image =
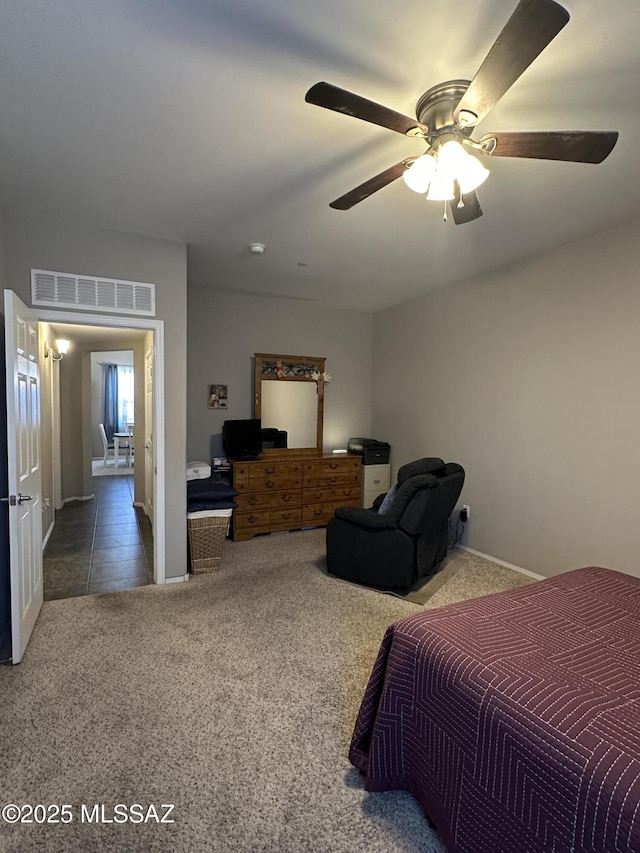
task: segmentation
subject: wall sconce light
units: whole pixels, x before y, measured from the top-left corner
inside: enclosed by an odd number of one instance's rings
[[[64,355],[68,352],[70,345],[70,341],[65,339],[55,339],[54,344],[59,355],[56,355],[56,352],[45,339],[44,352],[45,358],[51,357],[53,361],[60,361]]]

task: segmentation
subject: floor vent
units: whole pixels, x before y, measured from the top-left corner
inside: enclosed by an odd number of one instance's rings
[[[155,284],[85,276],[31,269],[32,305],[94,310],[132,315],[155,316]]]

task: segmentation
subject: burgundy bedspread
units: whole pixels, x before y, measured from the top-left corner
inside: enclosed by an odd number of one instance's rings
[[[399,789],[410,791],[436,826],[449,852],[467,853],[640,853],[640,579],[602,568],[584,568],[503,593],[416,614],[387,629],[357,720],[350,752],[351,762],[365,774],[368,791]]]

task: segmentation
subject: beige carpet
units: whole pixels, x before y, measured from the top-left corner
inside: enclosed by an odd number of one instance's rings
[[[3,745],[0,754],[0,802],[71,804],[74,821],[67,825],[0,825],[0,851],[217,851],[221,853],[396,853],[443,853],[443,848],[415,801],[406,793],[365,794],[360,776],[348,765],[347,752],[354,719],[384,631],[390,622],[421,609],[418,605],[333,580],[323,570],[324,530],[314,530],[225,544],[222,570],[184,583],[45,603],[24,660],[19,666],[0,668],[0,724]],[[463,566],[428,602],[429,607],[522,583],[522,576],[460,552]],[[81,805],[104,804],[107,819],[115,804],[175,804],[173,824],[82,824]]]

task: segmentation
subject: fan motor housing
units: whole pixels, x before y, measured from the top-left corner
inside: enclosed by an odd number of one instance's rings
[[[416,116],[419,122],[427,126],[430,132],[435,132],[458,125],[454,118],[454,111],[470,84],[470,80],[454,79],[435,85],[422,94],[416,105]],[[470,135],[474,128],[458,126],[457,131],[464,135]]]

